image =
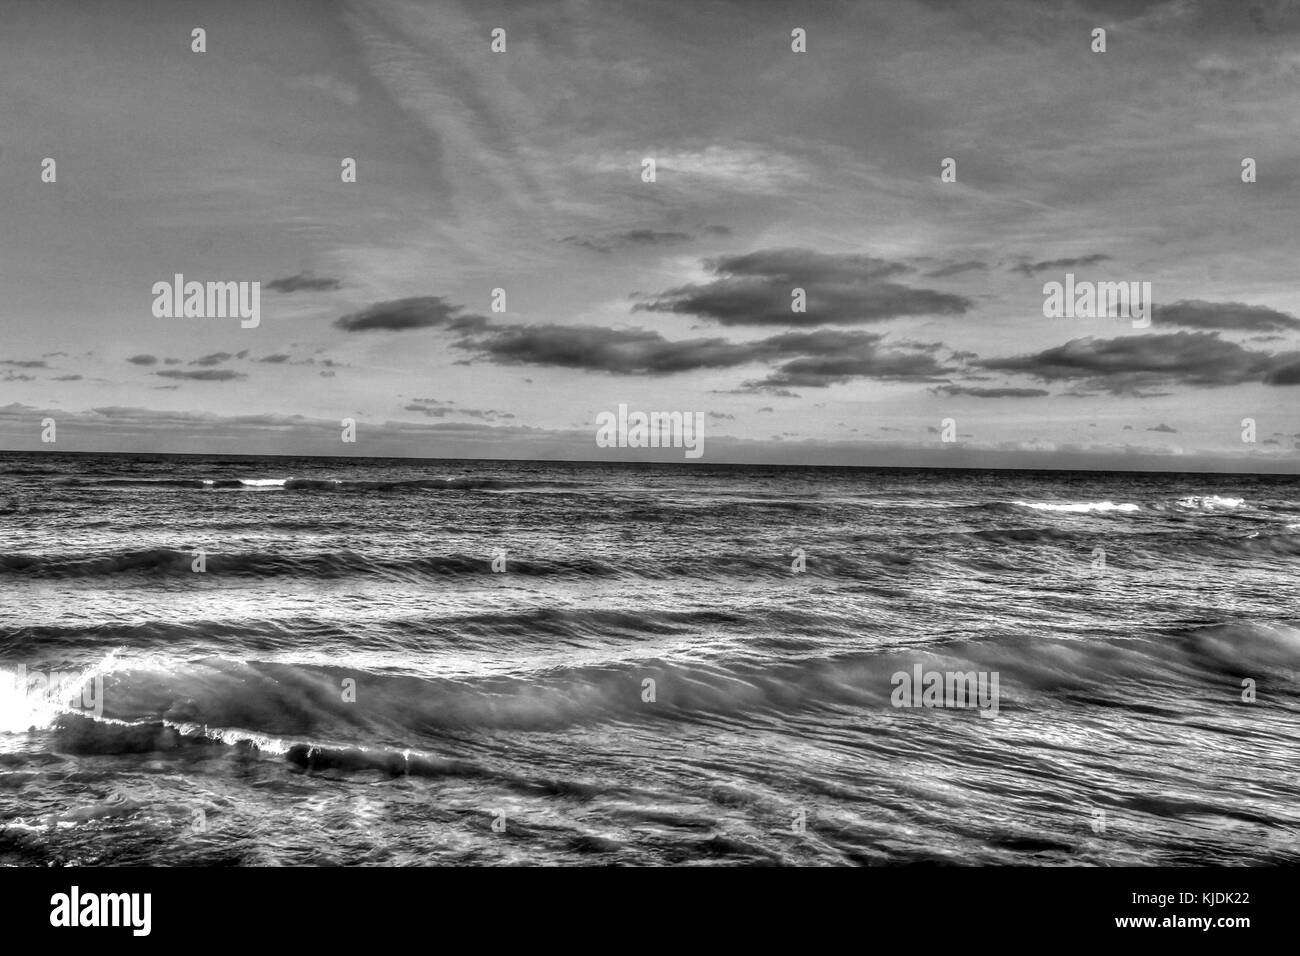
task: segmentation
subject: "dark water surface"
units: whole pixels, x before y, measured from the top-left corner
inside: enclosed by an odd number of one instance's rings
[[[1300,860],[1300,478],[608,465],[551,463],[1,454],[0,466],[0,864],[870,863],[1251,864]],[[996,673],[1000,692],[996,717],[972,707],[895,708],[893,674],[923,670]]]

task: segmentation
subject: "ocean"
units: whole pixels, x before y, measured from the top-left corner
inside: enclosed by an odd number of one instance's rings
[[[0,453],[0,865],[911,864],[1209,865],[1300,863],[1300,477],[242,457]]]

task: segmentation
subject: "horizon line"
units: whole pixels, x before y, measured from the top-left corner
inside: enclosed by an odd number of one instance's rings
[[[719,467],[754,469],[827,469],[873,471],[936,471],[1017,473],[1050,472],[1064,474],[1110,475],[1118,474],[1151,475],[1229,476],[1267,478],[1300,478],[1300,470],[1294,472],[1153,470],[1130,468],[1091,469],[1087,468],[984,466],[832,464],[828,463],[778,463],[684,460],[649,460],[627,459],[612,460],[556,458],[481,458],[389,455],[264,454],[231,452],[170,452],[0,448],[0,455],[74,455],[108,457],[295,459],[315,459],[333,461],[452,462],[593,465],[649,466],[698,468]]]

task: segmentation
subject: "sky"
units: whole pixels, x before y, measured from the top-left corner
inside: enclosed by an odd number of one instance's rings
[[[886,2],[317,2],[0,2],[0,449],[684,461],[682,450],[598,448],[596,418],[619,407],[703,415],[705,462],[1300,472],[1300,300],[1296,219],[1300,195],[1300,4],[1267,0]],[[153,285],[180,273],[189,281],[260,282],[260,320],[155,316]],[[1148,327],[1118,317],[1045,317],[1045,283],[1149,282],[1154,311]],[[56,442],[42,443],[44,420],[56,421]],[[343,442],[343,419],[356,421],[356,442]]]

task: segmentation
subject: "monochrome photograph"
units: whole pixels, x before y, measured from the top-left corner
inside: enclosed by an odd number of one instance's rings
[[[0,1],[0,869],[579,867],[1261,868],[1300,864],[1300,294],[1295,283],[1300,217],[1300,4],[1270,0],[867,0],[863,2],[308,0]],[[65,878],[40,923],[149,929],[140,905],[110,906],[111,873],[97,884]],[[1099,920],[1172,918],[1165,891],[1234,890],[1230,882],[1135,881]],[[1227,897],[1172,926],[1249,927],[1250,906]]]

